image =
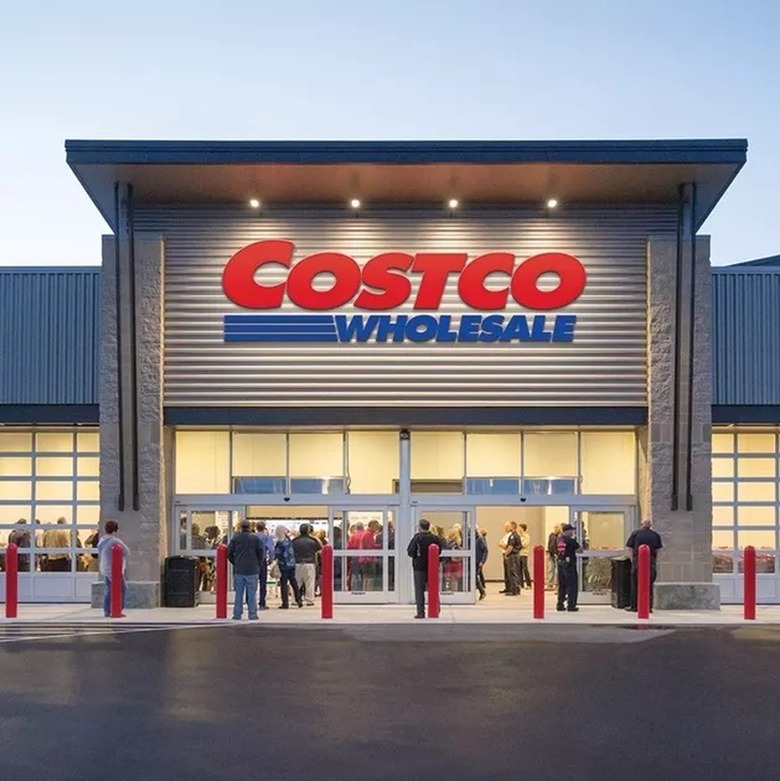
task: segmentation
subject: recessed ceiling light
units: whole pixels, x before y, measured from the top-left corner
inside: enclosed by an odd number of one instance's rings
[[[548,209],[555,209],[558,205],[558,200],[554,198],[550,198],[549,200],[548,198],[546,205]]]
[[[253,198],[249,200],[249,206],[254,209],[258,209],[261,205],[259,200],[257,198]]]
[[[451,198],[448,202],[448,207],[451,209],[457,209],[459,205],[459,201],[455,198]]]
[[[351,199],[350,204],[351,208],[355,209],[359,209],[361,206],[361,202],[358,198],[355,198]]]

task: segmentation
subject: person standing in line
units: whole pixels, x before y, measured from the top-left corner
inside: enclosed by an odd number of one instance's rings
[[[522,587],[524,584],[527,589],[533,586],[528,564],[528,557],[531,547],[531,538],[527,531],[527,524],[520,522],[518,533],[520,537],[522,547],[519,553],[519,582]]]
[[[295,577],[307,605],[310,606],[314,605],[314,601],[316,574],[316,563],[322,546],[319,541],[311,535],[311,528],[308,523],[302,523],[299,528],[299,535],[292,541],[292,545],[295,557]]]
[[[27,523],[26,519],[20,518],[16,524],[18,528],[11,531],[8,537],[8,545],[13,544],[22,549],[29,549],[31,542],[30,532],[26,529]],[[18,572],[26,572],[30,571],[30,554],[20,554],[18,556]]]
[[[128,547],[117,535],[119,528],[117,521],[110,520],[105,522],[105,534],[99,541],[97,546],[99,561],[99,571],[104,580],[103,612],[105,617],[110,617],[111,591],[112,565],[112,552],[114,547],[120,546],[122,550],[122,565],[121,612],[119,617],[125,617],[124,610],[126,598],[126,566],[130,551]]]
[[[557,611],[577,612],[578,588],[577,552],[582,548],[573,535],[575,527],[569,524],[564,524],[561,528],[561,533],[558,537],[557,542],[558,570],[558,586]]]
[[[419,521],[419,530],[412,538],[407,548],[407,554],[412,560],[416,606],[416,613],[415,618],[420,619],[425,618],[425,593],[427,582],[428,560],[428,552],[431,545],[436,544],[442,549],[445,543],[442,539],[430,531],[430,522],[424,518]]]
[[[484,566],[487,560],[489,551],[486,539],[486,530],[480,527],[477,531],[475,544],[476,564],[476,584],[480,595],[478,599],[483,600],[486,596],[486,585],[484,573]]]
[[[646,544],[650,550],[650,585],[649,604],[651,612],[653,608],[653,588],[657,574],[657,552],[663,548],[661,536],[651,528],[652,524],[651,519],[646,519],[641,522],[640,529],[632,531],[626,545],[632,552],[631,591],[631,604],[626,610],[636,612],[638,608],[638,585],[637,581],[638,567],[638,553],[641,545]]]
[[[43,548],[66,549],[71,548],[72,542],[72,535],[65,529],[56,528],[46,530],[43,535]],[[58,552],[47,554],[47,569],[51,572],[69,572],[71,569],[71,563],[70,554],[65,552]],[[67,521],[65,517],[59,517],[57,520],[57,527],[67,525]]]
[[[269,564],[274,558],[274,544],[271,536],[267,531],[267,527],[264,521],[257,522],[257,535],[260,540],[264,554],[262,558],[259,575],[259,599],[258,610],[267,610],[267,592],[268,570]]]
[[[548,537],[547,546],[547,590],[555,590],[557,583],[557,571],[558,567],[557,544],[558,537],[561,532],[561,524],[556,524]]]
[[[510,535],[510,531],[509,522],[504,526],[505,532],[503,536],[499,541],[499,547],[502,552],[504,587],[499,593],[502,594],[507,594],[510,589],[510,578],[508,568],[508,562],[505,554],[507,549]]]
[[[522,549],[522,542],[520,536],[517,531],[517,522],[510,521],[504,526],[507,533],[506,542],[504,549],[505,567],[506,576],[507,580],[505,594],[507,596],[520,596],[521,590],[519,556]]]
[[[300,589],[295,575],[296,561],[292,541],[289,536],[289,531],[284,525],[278,525],[275,530],[276,539],[275,548],[275,558],[279,565],[280,573],[281,602],[280,609],[289,609],[289,588],[292,588],[296,604],[299,608],[303,607]]]
[[[237,621],[242,618],[244,598],[246,600],[249,620],[257,620],[257,597],[258,579],[265,552],[258,536],[250,531],[250,521],[242,519],[240,523],[239,533],[232,537],[228,546],[227,557],[233,566],[235,598],[232,618]]]

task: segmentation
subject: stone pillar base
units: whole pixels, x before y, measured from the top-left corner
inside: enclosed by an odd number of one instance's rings
[[[720,584],[709,582],[700,583],[684,582],[664,582],[654,584],[654,608],[658,610],[720,610]]]
[[[161,603],[161,588],[159,582],[151,581],[129,581],[127,585],[126,602],[125,607],[129,609],[148,609],[160,607]],[[91,608],[102,608],[104,584],[102,580],[93,582],[91,592]]]

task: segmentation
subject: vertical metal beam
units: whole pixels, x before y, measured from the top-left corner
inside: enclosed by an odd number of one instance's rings
[[[675,330],[673,390],[673,433],[672,510],[692,510],[692,497],[690,488],[692,468],[692,426],[694,347],[695,255],[695,188],[693,184],[686,183],[679,186],[677,233],[677,253],[675,295]]]
[[[130,328],[130,345],[131,359],[130,363],[131,383],[131,482],[133,510],[140,511],[139,472],[138,402],[138,361],[137,338],[136,291],[135,236],[133,186],[127,185],[127,226],[129,247],[128,260],[128,288],[131,317],[129,322]]]
[[[120,244],[123,235],[121,217],[120,183],[116,181],[114,187],[115,227],[114,255],[115,269],[115,308],[116,330],[116,354],[118,426],[118,452],[119,486],[117,501],[117,510],[123,512],[125,508],[124,414],[122,343],[121,290],[121,257]]]

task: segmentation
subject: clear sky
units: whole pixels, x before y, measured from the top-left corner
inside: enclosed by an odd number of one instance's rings
[[[63,145],[65,138],[176,139],[599,139],[743,137],[749,139],[748,163],[702,230],[713,235],[713,263],[722,264],[780,253],[778,182],[780,178],[780,0],[309,0],[168,0],[115,2],[78,0],[6,0],[0,6],[0,264],[99,264],[100,235],[108,229],[65,164]]]

